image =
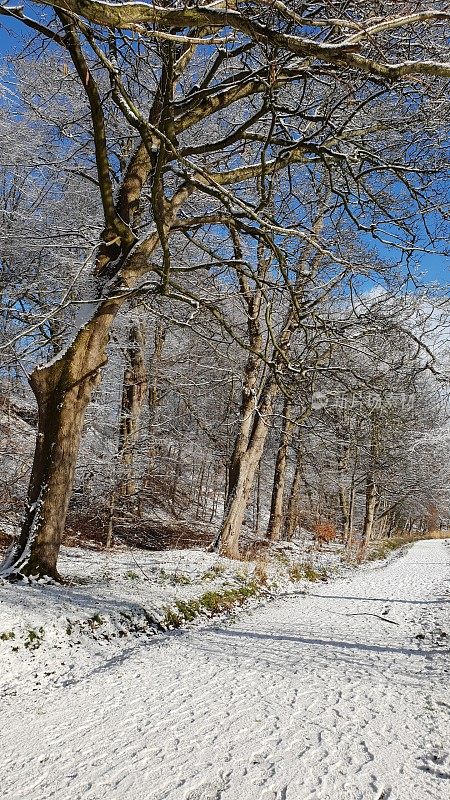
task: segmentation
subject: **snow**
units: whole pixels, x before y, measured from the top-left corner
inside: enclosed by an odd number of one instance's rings
[[[177,613],[176,601],[196,599],[206,592],[242,587],[252,579],[255,563],[236,563],[199,549],[150,552],[134,549],[115,548],[109,552],[70,547],[63,549],[58,565],[67,582],[64,586],[47,581],[32,579],[21,585],[11,585],[0,578],[0,656],[5,657],[3,641],[9,644],[8,671],[14,674],[16,660],[22,676],[36,673],[35,657],[24,662],[24,650],[30,649],[33,654],[39,645],[40,662],[45,654],[47,660],[44,672],[60,678],[66,669],[61,669],[61,652],[83,651],[76,656],[84,666],[87,659],[104,658],[105,645],[109,647],[110,654],[121,651],[125,637],[147,641],[162,630],[168,608]],[[276,560],[271,570],[273,580],[277,578],[279,591],[289,587],[285,564]],[[42,641],[30,643],[30,631],[44,630]],[[207,617],[205,611],[202,616],[203,622]]]
[[[107,602],[107,590],[98,577],[108,566],[107,558],[93,552],[89,571],[98,570],[93,583],[70,587],[45,586],[1,587],[0,631],[39,621],[45,633],[41,646],[24,648],[13,641],[0,641],[3,680],[0,735],[2,794],[9,800],[52,800],[346,800],[450,798],[449,650],[450,632],[450,541],[432,540],[418,543],[387,561],[365,566],[329,582],[304,585],[295,593],[260,603],[226,621],[209,621],[178,632],[105,641],[86,635],[78,645],[70,634],[63,638],[53,614],[86,613]],[[154,582],[123,577],[109,604],[141,602]],[[173,552],[168,570],[189,571],[194,585],[209,556],[199,551],[193,555]],[[85,556],[75,551],[66,552],[63,571],[75,575]],[[130,553],[112,555],[116,572],[119,559],[125,571]],[[199,591],[191,584],[172,586],[174,593]],[[229,575],[240,566],[231,562],[225,567]],[[145,555],[149,558],[168,557],[166,553]]]
[[[74,646],[74,641],[67,642],[67,624],[89,633],[90,621],[94,615],[101,614],[103,621],[98,637],[103,643],[124,635],[124,613],[133,617],[151,616],[157,624],[149,627],[148,635],[153,636],[168,607],[176,610],[175,601],[196,599],[205,592],[241,587],[252,580],[255,568],[262,567],[267,571],[271,593],[289,591],[293,588],[288,574],[290,564],[308,564],[319,570],[326,568],[329,573],[345,568],[341,563],[342,546],[334,545],[323,551],[316,551],[310,535],[305,532],[305,536],[296,542],[279,546],[269,562],[262,561],[236,562],[199,549],[159,551],[153,552],[133,548],[117,547],[109,551],[90,550],[77,547],[63,547],[57,566],[68,583],[64,586],[32,579],[27,586],[10,585],[0,577],[0,632],[14,631],[15,646],[26,640],[29,630],[44,626],[46,633],[46,645],[60,647]],[[90,635],[87,646],[93,643]]]

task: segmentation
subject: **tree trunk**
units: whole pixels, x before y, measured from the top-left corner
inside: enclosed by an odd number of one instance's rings
[[[143,323],[137,318],[132,321],[130,327],[128,344],[126,354],[126,364],[124,372],[121,409],[119,441],[119,454],[123,470],[120,493],[124,497],[134,497],[136,493],[136,484],[134,470],[134,463],[135,449],[139,432],[139,422],[143,404],[146,396],[148,381],[144,355],[145,347],[145,333]]]
[[[260,287],[264,282],[272,257],[267,258],[262,240],[258,245],[258,275],[261,282],[256,290],[251,288],[243,272],[237,271],[242,294],[247,306],[247,326],[250,349],[245,368],[241,404],[240,423],[229,465],[228,484],[223,523],[219,536],[214,544],[215,549],[220,544],[220,554],[234,558],[239,558],[239,540],[246,510],[259,466],[268,432],[267,418],[271,415],[274,401],[279,391],[279,385],[274,370],[275,366],[280,367],[279,353],[285,353],[289,347],[292,336],[297,324],[295,311],[292,307],[288,312],[277,341],[277,351],[274,355],[272,370],[268,376],[261,377],[262,362],[260,358],[263,342],[263,336],[261,323],[263,310],[263,293]],[[236,232],[229,228],[234,241],[236,259],[242,259],[242,252]]]
[[[287,507],[285,522],[285,539],[292,540],[299,524],[299,504],[300,488],[302,480],[302,457],[301,448],[298,447],[296,458],[296,464]]]
[[[254,493],[254,510],[253,529],[255,534],[258,535],[259,534],[261,511],[261,461],[258,466],[257,474],[256,479],[256,485]]]
[[[230,473],[229,484],[229,493],[225,509],[224,518],[219,538],[221,555],[231,558],[240,558],[239,542],[246,509],[248,505],[262,455],[269,428],[266,418],[272,413],[273,403],[278,391],[278,384],[271,378],[267,382],[255,417],[253,421],[253,426],[246,449],[242,453],[242,441],[241,430],[238,434],[232,459],[233,469]]]
[[[343,541],[345,546],[349,548],[351,546],[353,531],[354,499],[355,501],[355,476],[352,475],[350,486],[348,489],[341,484],[339,488],[339,503],[341,514],[343,530]]]
[[[209,479],[209,468],[207,468],[206,460],[203,460],[200,467],[197,482],[197,492],[195,502],[196,509],[195,512],[195,518],[198,519],[204,518],[205,510],[207,508]],[[206,481],[204,487],[205,474],[206,470]],[[190,500],[192,504],[192,496]]]
[[[236,559],[240,558],[239,542],[246,510],[248,505],[264,444],[266,433],[258,438],[258,443],[243,455],[240,462],[239,476],[235,485],[235,492],[231,497],[225,512],[221,533],[220,548],[221,555]]]
[[[345,487],[341,484],[339,487],[339,504],[341,513],[343,536],[343,540],[345,544],[348,540],[349,536],[350,516],[350,491],[347,491]]]
[[[345,545],[348,550],[352,547],[353,540],[354,518],[354,514],[356,494],[355,476],[353,474],[349,494],[348,528],[347,535],[345,541]]]
[[[150,428],[156,424],[156,410],[160,401],[160,386],[159,388],[161,363],[166,336],[166,331],[161,321],[157,321],[155,328],[154,339],[154,350],[151,358],[149,372],[149,383],[148,400],[150,423]]]
[[[361,553],[365,552],[373,534],[374,523],[378,500],[378,492],[376,480],[376,472],[379,453],[378,432],[378,424],[375,414],[372,418],[370,450],[370,462],[366,482],[366,496],[365,513],[361,543]]]
[[[374,521],[377,502],[377,488],[373,474],[368,475],[366,487],[366,507],[363,527],[362,540],[362,550],[365,551],[372,537],[373,533]]]
[[[256,390],[260,366],[258,358],[251,354],[247,361],[243,385],[240,412],[240,421],[231,456],[228,469],[227,498],[226,503],[230,499],[236,488],[239,481],[239,477],[241,461],[248,448],[254,422],[255,407],[256,401]]]
[[[386,509],[383,509],[383,511],[380,515],[380,503],[378,500],[376,509],[377,519],[377,538],[382,539],[386,536],[389,528],[389,516],[385,513]],[[395,511],[393,517],[395,520]]]
[[[24,518],[20,536],[7,555],[1,571],[3,577],[19,573],[27,575],[49,576],[58,580],[57,561],[73,484],[78,451],[83,428],[84,414],[94,389],[100,380],[100,371],[106,361],[105,349],[111,324],[120,306],[120,301],[106,301],[88,324],[80,330],[68,350],[53,362],[34,369],[30,377],[30,383],[38,403],[38,432]]]
[[[212,523],[217,513],[217,509],[219,501],[219,493],[218,488],[219,478],[219,474],[217,464],[214,469],[213,492],[213,496],[211,512],[209,519],[209,522]]]
[[[293,421],[291,417],[291,404],[287,398],[285,398],[283,409],[283,415],[282,426],[277,454],[276,458],[270,513],[267,531],[267,538],[273,541],[277,541],[281,538],[283,522],[283,511],[286,476],[288,448],[293,428]]]

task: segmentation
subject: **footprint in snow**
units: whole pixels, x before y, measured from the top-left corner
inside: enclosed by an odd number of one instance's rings
[[[220,800],[223,791],[225,787],[225,785],[222,780],[219,784],[206,783],[189,792],[185,799],[186,800]]]
[[[421,770],[429,773],[439,778],[446,779],[450,779],[450,755],[443,750],[436,748],[436,749],[427,754],[422,757],[422,763],[418,765]]]

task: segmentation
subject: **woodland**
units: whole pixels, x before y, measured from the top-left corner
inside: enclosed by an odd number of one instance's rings
[[[1,514],[5,555],[0,574],[11,581],[29,575],[59,579],[58,559],[62,543],[89,541],[109,550],[118,543],[153,548],[203,546],[235,560],[311,530],[319,545],[336,539],[362,557],[372,541],[401,536],[417,536],[448,527],[450,462],[448,383],[450,361],[448,300],[450,72],[448,2],[322,0],[166,0],[128,3],[99,0],[42,0],[18,6],[11,0],[0,4],[1,67],[0,78],[0,326]],[[17,534],[11,544],[8,524]]]

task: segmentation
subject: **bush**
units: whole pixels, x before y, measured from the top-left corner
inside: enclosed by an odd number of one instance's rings
[[[163,622],[164,626],[168,628],[179,628],[183,622],[183,617],[179,614],[177,614],[174,610],[170,608],[165,608],[165,614]]]
[[[335,527],[332,523],[328,522],[324,522],[322,523],[316,522],[313,528],[314,533],[316,541],[320,547],[324,544],[327,544],[335,540],[337,536],[337,532]]]
[[[200,605],[199,601],[193,600],[188,601],[178,600],[176,602],[176,606],[181,615],[183,616],[186,621],[192,621],[198,614],[200,610]]]

